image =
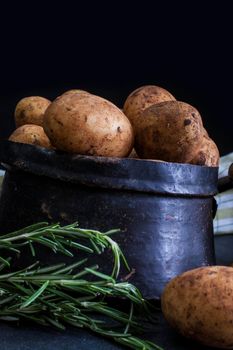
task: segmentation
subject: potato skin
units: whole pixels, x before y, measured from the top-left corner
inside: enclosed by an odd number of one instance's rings
[[[49,105],[50,105],[51,101],[43,97],[37,96],[29,96],[31,97],[26,97],[20,100],[16,106],[15,112],[14,117],[15,115],[15,119],[16,127],[27,124],[33,124],[42,126],[43,124],[43,120],[45,111]]]
[[[72,153],[76,153],[86,155],[90,155],[112,157],[121,157],[128,156],[133,147],[133,129],[127,117],[112,103],[100,97],[89,94],[67,94],[59,97],[52,103],[46,111],[44,121],[44,130],[57,149]]]
[[[170,281],[165,288],[161,300],[163,313],[170,325],[177,329],[182,335],[200,342],[206,345],[226,349],[233,349],[233,267],[212,266],[210,267],[203,267],[188,271]]]
[[[11,141],[23,143],[30,144],[47,148],[53,148],[50,141],[41,126],[30,124],[25,124],[27,125],[23,125],[18,128],[10,135],[9,140]]]
[[[192,160],[200,146],[203,136],[203,126],[201,117],[198,111],[193,107],[187,103],[176,101],[168,101],[153,105],[143,111],[140,121],[137,125],[137,128],[135,142],[135,149],[140,158],[162,160],[170,162],[175,162],[186,163]]]
[[[71,89],[67,91],[62,94],[62,95],[73,94],[90,94],[90,93],[84,90],[80,89]]]
[[[190,162],[191,164],[214,167],[218,167],[219,165],[219,157],[220,159],[219,151],[216,145],[213,140],[209,137],[205,135],[204,134],[200,149],[194,157]]]
[[[123,110],[125,114],[129,119],[134,127],[137,125],[138,120],[140,121],[141,114],[143,110],[154,104],[166,101],[176,100],[172,94],[166,90],[160,87],[153,85],[149,85],[140,87],[132,92],[127,98],[124,104]]]

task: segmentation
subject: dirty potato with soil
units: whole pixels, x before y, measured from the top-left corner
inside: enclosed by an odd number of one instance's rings
[[[183,335],[200,342],[208,346],[216,347],[226,349],[233,349],[233,267],[212,266],[210,267],[203,267],[188,271],[170,281],[167,285],[162,295],[162,310],[165,317],[169,323]]]
[[[166,161],[175,162],[186,163],[192,160],[196,154],[202,141],[203,135],[203,126],[201,117],[198,111],[193,107],[187,103],[176,101],[169,101],[153,105],[143,111],[140,121],[137,125],[137,129],[135,143],[135,148],[139,157],[149,159],[158,159]]]
[[[43,122],[44,114],[48,106],[50,105],[51,101],[43,97],[37,96],[32,96],[30,97],[26,97],[20,100],[16,106],[15,113],[15,119],[16,127],[27,124],[33,124],[43,126]]]
[[[47,148],[52,148],[52,146],[50,141],[41,126],[30,124],[25,124],[27,125],[23,125],[18,128],[10,135],[9,140],[12,141],[22,143],[30,144]]]
[[[57,149],[72,153],[76,153],[86,155],[90,155],[112,157],[123,157],[128,156],[132,149],[134,139],[132,126],[127,118],[120,109],[110,102],[100,97],[89,94],[74,94],[64,94],[53,102],[46,111],[44,121],[44,129],[52,143]]]
[[[160,103],[165,101],[176,100],[172,94],[166,90],[160,87],[153,85],[146,85],[148,86],[143,86],[137,89],[130,94],[127,98],[125,102],[123,110],[125,114],[131,122],[134,128],[141,119],[143,110],[154,104]]]

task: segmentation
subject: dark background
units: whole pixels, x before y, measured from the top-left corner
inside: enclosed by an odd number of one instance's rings
[[[216,4],[206,1],[205,6],[201,3],[173,1],[159,2],[127,2],[128,6],[115,2],[81,3],[72,1],[64,3],[49,3],[36,2],[15,4],[13,1],[8,3],[7,9],[1,9],[0,20],[1,53],[0,58],[0,138],[6,138],[14,128],[13,111],[18,100],[27,95],[41,95],[52,99],[67,89],[74,88],[85,89],[109,99],[121,107],[128,94],[137,87],[147,84],[159,85],[169,90],[177,99],[185,101],[195,106],[202,115],[204,123],[210,135],[216,142],[222,154],[233,151],[232,136],[233,125],[231,108],[232,98],[233,59],[232,54],[232,26],[230,2],[224,1]]]

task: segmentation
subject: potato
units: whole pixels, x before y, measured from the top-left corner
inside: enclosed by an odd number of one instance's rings
[[[29,144],[35,145],[47,148],[52,148],[50,141],[41,126],[30,124],[25,124],[27,125],[23,125],[15,130],[10,136],[9,139],[11,141]]]
[[[29,97],[26,97],[20,100],[16,106],[15,113],[15,119],[16,127],[27,124],[33,124],[42,126],[43,124],[43,120],[45,111],[49,105],[50,105],[51,101],[43,97],[37,96],[33,96]]]
[[[134,127],[140,119],[142,111],[154,104],[166,101],[175,100],[175,97],[171,95],[168,91],[160,87],[152,85],[144,86],[137,89],[130,94],[127,98],[124,105],[123,110],[125,114],[129,119]]]
[[[169,323],[183,335],[209,346],[227,349],[233,349],[233,267],[213,266],[211,267],[202,267],[186,272],[170,281],[163,292],[161,301],[163,314]]]
[[[133,129],[127,117],[112,103],[100,97],[89,94],[67,94],[59,97],[52,103],[46,111],[44,121],[44,130],[57,149],[72,153],[100,156],[115,157],[123,157],[128,156],[133,147]]]
[[[78,89],[73,89],[69,90],[63,93],[62,95],[73,94],[77,94],[75,93],[82,94],[90,94],[90,93],[84,90]]]
[[[200,149],[194,157],[190,162],[191,164],[202,165],[213,167],[217,167],[219,164],[219,151],[216,145],[213,140],[209,137],[205,135],[204,134]]]
[[[186,163],[192,160],[200,146],[203,136],[203,128],[201,116],[197,110],[187,103],[175,101],[169,101],[153,105],[143,111],[140,121],[137,125],[137,129],[135,141],[135,149],[140,158],[164,160],[164,161]]]

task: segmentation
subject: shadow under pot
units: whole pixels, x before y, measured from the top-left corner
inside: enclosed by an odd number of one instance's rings
[[[217,191],[217,182],[218,168],[143,160],[94,157],[67,154],[38,147],[6,141],[0,143],[0,160],[7,170],[3,183],[0,201],[0,222],[1,234],[41,221],[68,223],[79,222],[80,227],[105,231],[119,227],[121,231],[112,237],[119,243],[133,272],[129,280],[139,288],[146,299],[155,299],[160,297],[166,283],[172,278],[186,270],[215,263],[213,237],[213,196]],[[107,254],[99,255],[89,254],[89,265],[98,263],[105,273],[110,273],[113,264]],[[45,248],[39,248],[38,257],[49,263],[64,261],[70,262],[70,258],[49,253]],[[31,256],[29,252],[16,264],[29,263]],[[123,278],[129,273],[123,269],[119,278]],[[86,253],[76,252],[78,258],[82,258]]]

